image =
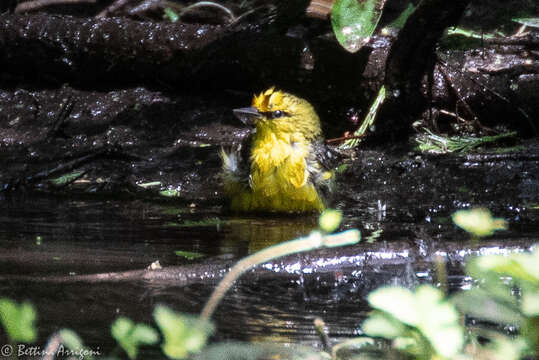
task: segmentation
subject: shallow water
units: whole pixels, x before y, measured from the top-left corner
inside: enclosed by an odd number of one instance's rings
[[[313,215],[286,217],[238,217],[223,213],[219,207],[204,209],[138,201],[95,201],[59,199],[27,195],[3,199],[0,217],[0,291],[3,296],[20,300],[29,299],[37,308],[41,345],[56,330],[66,327],[76,330],[88,344],[108,351],[113,346],[108,327],[117,316],[127,316],[137,321],[152,322],[151,313],[155,304],[162,303],[182,312],[196,313],[200,310],[216,284],[217,278],[201,274],[187,282],[142,280],[90,283],[79,281],[58,283],[34,279],[50,276],[69,276],[143,269],[158,260],[162,267],[179,266],[203,262],[212,264],[217,272],[228,268],[224,264],[270,245],[307,234],[316,226],[317,217]],[[353,209],[346,210],[343,228],[360,227],[364,238],[360,244],[335,252],[324,250],[298,257],[292,256],[250,273],[229,292],[214,316],[218,327],[217,339],[266,340],[320,346],[312,321],[316,317],[322,317],[328,326],[330,338],[337,340],[358,334],[358,328],[367,311],[365,297],[368,292],[383,284],[413,285],[434,280],[432,255],[442,255],[448,262],[450,290],[469,287],[471,282],[461,275],[460,261],[467,255],[478,253],[498,253],[526,249],[534,242],[538,227],[528,222],[482,243],[466,243],[464,234],[447,221],[448,214],[442,212],[437,219],[411,219],[390,215],[381,207],[354,213]],[[204,257],[190,260],[178,255],[176,251],[194,252]],[[367,203],[360,208],[368,209]]]

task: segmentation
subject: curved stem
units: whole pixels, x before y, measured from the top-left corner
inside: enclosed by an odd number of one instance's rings
[[[231,10],[224,6],[220,4],[210,1],[202,1],[198,2],[183,8],[179,14],[180,18],[182,16],[193,9],[200,7],[214,7],[219,9],[225,12],[230,18],[233,23],[236,19],[236,18],[234,14]]]
[[[333,247],[356,244],[360,239],[360,232],[355,229],[332,235],[323,235],[319,232],[312,232],[309,236],[272,246],[255,253],[243,259],[236,263],[222,280],[214,291],[202,310],[200,317],[203,320],[208,320],[212,315],[221,300],[236,280],[246,271],[252,267],[286,255],[308,251],[322,247]]]

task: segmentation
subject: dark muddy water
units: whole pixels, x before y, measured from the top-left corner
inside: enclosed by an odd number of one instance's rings
[[[313,215],[289,217],[239,217],[223,213],[220,207],[202,209],[194,207],[136,201],[96,201],[57,199],[25,195],[2,199],[0,217],[0,294],[19,300],[30,300],[37,308],[41,345],[56,330],[66,327],[76,330],[89,345],[108,351],[113,347],[109,329],[112,321],[119,316],[127,316],[137,321],[152,322],[151,313],[156,304],[166,304],[178,311],[193,313],[200,311],[221,273],[232,261],[269,245],[307,234],[316,226],[317,217]],[[317,315],[326,321],[332,339],[342,339],[358,333],[358,327],[367,312],[365,297],[368,292],[383,284],[413,285],[434,280],[433,255],[441,255],[448,263],[450,289],[470,287],[470,280],[462,276],[460,262],[468,255],[478,253],[501,253],[529,248],[537,238],[538,228],[531,222],[512,217],[510,230],[480,243],[466,243],[466,235],[449,222],[450,211],[433,203],[420,205],[431,210],[412,220],[389,208],[371,199],[355,208],[345,209],[344,228],[359,227],[362,231],[363,241],[354,247],[321,250],[299,256],[292,256],[249,272],[228,294],[214,316],[218,327],[217,339],[261,340],[319,345],[312,322]],[[189,281],[138,279],[114,282],[76,280],[78,275],[145,269],[156,260],[163,267],[180,266],[193,271]],[[176,251],[190,251],[204,256],[196,260],[177,255]],[[530,210],[525,219],[535,218],[537,210]],[[192,264],[210,264],[204,271]],[[65,281],[48,281],[62,276]]]

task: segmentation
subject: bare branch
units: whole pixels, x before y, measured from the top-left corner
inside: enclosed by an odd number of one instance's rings
[[[102,11],[97,15],[96,14],[96,18],[103,18],[114,12],[127,4],[131,0],[116,0],[109,6]]]
[[[22,13],[37,10],[41,8],[53,5],[68,4],[94,3],[96,3],[96,0],[35,0],[33,1],[28,1],[18,4],[15,9],[15,13]]]

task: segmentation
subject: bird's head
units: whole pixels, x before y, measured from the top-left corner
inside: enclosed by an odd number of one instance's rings
[[[306,140],[313,140],[319,138],[321,134],[320,120],[314,109],[309,102],[305,100],[284,92],[275,90],[273,87],[253,97],[252,106],[247,108],[234,109],[233,111],[236,117],[246,124],[255,126],[258,131],[271,131],[277,134],[290,133],[301,133]]]

